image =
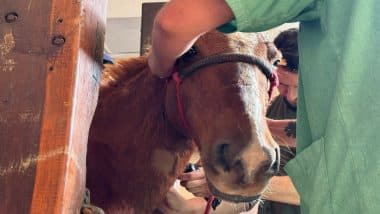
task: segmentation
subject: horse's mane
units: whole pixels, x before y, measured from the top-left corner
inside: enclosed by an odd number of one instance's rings
[[[121,100],[123,107],[128,113],[125,114],[136,114],[139,112],[144,111],[143,119],[140,124],[145,137],[148,134],[158,137],[162,137],[165,133],[162,129],[166,129],[165,125],[166,118],[163,117],[166,85],[165,81],[152,75],[148,66],[147,57],[145,56],[141,56],[139,57],[134,57],[117,59],[114,64],[106,65],[103,72],[103,76],[100,85],[99,106],[108,103],[107,106],[115,106],[120,104],[110,104],[117,101],[117,99]],[[157,106],[154,108],[151,106]],[[139,140],[144,140],[140,138]]]
[[[114,87],[120,84],[127,85],[136,77],[141,74],[145,71],[146,73],[149,69],[146,56],[142,56],[140,57],[136,57],[117,59],[114,64],[109,64],[105,65],[103,72],[103,76],[100,85],[101,88]]]
[[[106,87],[114,85],[123,82],[140,73],[144,70],[148,69],[148,61],[146,56],[142,56],[140,57],[134,57],[117,59],[114,64],[109,64],[105,65],[103,72],[103,77],[101,83],[100,82],[101,87]]]

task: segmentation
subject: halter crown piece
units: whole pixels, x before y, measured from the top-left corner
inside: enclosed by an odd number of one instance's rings
[[[180,85],[185,77],[189,76],[199,69],[210,65],[226,63],[231,62],[241,62],[256,65],[262,72],[266,76],[270,83],[270,87],[268,91],[269,99],[271,98],[274,88],[278,86],[279,82],[278,77],[276,73],[272,71],[271,67],[261,59],[257,57],[249,55],[232,53],[224,53],[226,54],[221,54],[207,57],[197,61],[188,67],[181,70],[178,69],[178,67],[174,67],[173,72],[171,77],[175,81],[176,89],[177,106],[179,115],[182,125],[186,130],[189,134],[191,131],[190,127],[185,117],[184,112],[182,101],[180,94]],[[218,203],[214,203],[215,200],[219,200],[212,196],[208,198],[207,206],[203,214],[208,214],[210,211],[212,205]],[[214,210],[216,208],[213,206]]]

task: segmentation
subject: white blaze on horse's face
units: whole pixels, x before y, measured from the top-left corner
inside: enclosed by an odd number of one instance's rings
[[[181,94],[186,118],[190,126],[192,135],[200,148],[201,158],[211,190],[215,195],[227,200],[236,201],[251,201],[257,198],[263,191],[269,180],[278,170],[278,147],[270,133],[265,120],[266,106],[268,99],[268,81],[266,77],[257,67],[244,63],[230,62],[232,63],[214,64],[200,69],[190,76],[183,80],[181,87]],[[258,39],[257,35],[244,36],[240,34],[226,35],[217,32],[207,34],[199,39],[195,46],[198,51],[198,56],[186,63],[190,64],[202,57],[226,53],[241,53],[254,55],[266,60],[266,44]]]

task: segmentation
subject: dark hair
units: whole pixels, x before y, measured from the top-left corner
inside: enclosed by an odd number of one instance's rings
[[[291,28],[282,32],[274,39],[274,43],[277,48],[281,52],[283,57],[286,61],[287,63],[287,67],[288,67],[295,72],[298,72],[298,63],[299,59],[298,48],[298,29],[296,28]]]

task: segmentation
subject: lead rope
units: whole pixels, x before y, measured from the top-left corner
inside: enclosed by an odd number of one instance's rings
[[[212,204],[215,198],[212,194],[208,199],[207,202],[206,208],[205,209],[204,214],[209,214],[212,206]]]

